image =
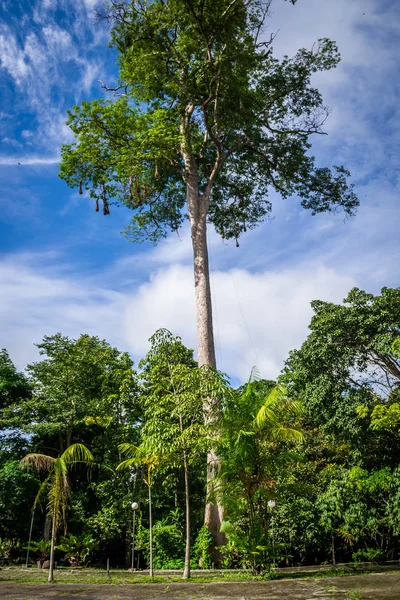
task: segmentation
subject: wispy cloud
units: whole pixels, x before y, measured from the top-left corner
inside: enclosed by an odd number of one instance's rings
[[[93,34],[95,29],[94,20],[89,17],[88,10],[94,8],[96,2],[84,4],[61,1],[57,2],[38,2],[34,9],[27,8],[21,21],[17,24],[16,17],[8,10],[8,22],[4,22],[0,27],[0,68],[14,84],[15,90],[11,111],[33,115],[30,125],[35,133],[34,140],[22,137],[22,141],[38,149],[56,150],[64,142],[72,139],[71,132],[65,125],[66,117],[65,110],[81,99],[82,95],[89,95],[93,85],[102,74],[100,53],[95,52],[96,44],[102,44],[105,51],[104,27],[100,24],[95,26],[102,32],[97,40]],[[65,17],[58,22],[59,16],[56,9],[65,11]]]

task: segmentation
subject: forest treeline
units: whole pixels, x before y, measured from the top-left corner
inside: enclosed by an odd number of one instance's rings
[[[51,524],[47,515],[49,470],[32,469],[23,458],[28,454],[59,457],[75,444],[82,444],[94,455],[92,466],[77,464],[68,474],[70,483],[61,508],[55,559],[94,565],[110,560],[112,566],[129,566],[132,538],[132,501],[140,504],[136,514],[135,567],[149,566],[150,539],[148,502],[151,491],[153,523],[154,568],[184,568],[185,554],[192,567],[211,568],[210,534],[203,524],[207,492],[206,455],[212,450],[221,459],[222,469],[216,472],[212,490],[224,507],[223,531],[227,542],[220,550],[223,567],[250,567],[255,572],[267,571],[274,562],[282,566],[330,562],[391,559],[400,556],[400,289],[384,288],[377,297],[354,287],[342,305],[314,300],[309,335],[300,349],[290,352],[278,381],[261,380],[254,369],[247,384],[234,389],[225,375],[206,367],[198,367],[191,350],[185,347],[180,338],[163,329],[153,335],[149,352],[135,367],[129,355],[111,346],[107,341],[84,334],[73,340],[59,333],[45,337],[38,345],[40,359],[19,373],[5,349],[0,354],[0,553],[11,561],[24,562],[33,507],[41,484],[44,492],[34,511],[31,554],[42,560],[47,556]],[[202,407],[211,398],[219,398],[205,420]]]

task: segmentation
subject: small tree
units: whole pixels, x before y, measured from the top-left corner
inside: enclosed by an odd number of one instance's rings
[[[153,480],[153,472],[160,461],[160,456],[150,453],[146,447],[142,446],[138,447],[132,444],[125,443],[118,446],[121,453],[128,457],[117,466],[117,470],[122,470],[131,468],[133,466],[144,466],[146,470],[143,476],[143,479],[148,489],[149,515],[150,552],[150,559],[149,572],[151,578],[154,575],[153,568],[153,536],[152,513],[152,496],[151,492]]]
[[[52,520],[50,560],[48,582],[54,582],[54,554],[57,532],[60,524],[66,520],[66,511],[70,490],[69,470],[76,465],[82,464],[86,466],[93,464],[93,457],[90,451],[82,444],[72,444],[57,458],[41,454],[28,454],[20,461],[23,467],[30,467],[39,472],[43,472],[47,473],[47,477],[41,485],[35,501],[35,507],[39,502],[43,496],[47,491],[49,513]]]
[[[212,428],[203,421],[203,406],[209,396],[222,397],[226,390],[226,382],[220,374],[210,367],[195,367],[190,355],[178,336],[173,336],[168,330],[160,329],[151,338],[152,345],[148,354],[141,364],[144,368],[143,377],[144,426],[142,432],[143,444],[150,452],[160,455],[167,466],[183,468],[185,485],[186,541],[184,578],[190,578],[190,492],[189,488],[190,466],[199,460],[199,456],[205,456],[212,438]]]

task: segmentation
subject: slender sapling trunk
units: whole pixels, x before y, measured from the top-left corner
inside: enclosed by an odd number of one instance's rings
[[[50,583],[54,581],[54,552],[55,548],[56,526],[56,521],[55,516],[53,513],[52,523],[51,540],[50,561],[49,567],[48,582]]]
[[[149,521],[150,553],[150,557],[149,574],[152,579],[153,577],[153,541],[152,520],[152,507],[151,488],[150,481],[148,486],[149,490]]]

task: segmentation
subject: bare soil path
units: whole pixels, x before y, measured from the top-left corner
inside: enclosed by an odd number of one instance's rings
[[[32,584],[8,582],[0,582],[0,598],[6,600],[176,600],[332,600],[400,600],[400,574],[389,574],[383,573],[360,576],[268,581],[263,582],[253,581],[243,582],[199,583],[141,584],[126,585],[104,584],[93,585],[87,584]]]

